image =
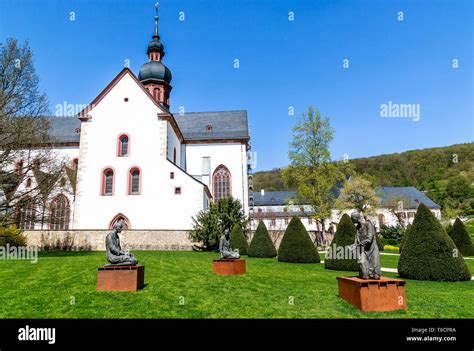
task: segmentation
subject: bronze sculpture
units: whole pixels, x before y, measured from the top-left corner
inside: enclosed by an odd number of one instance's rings
[[[224,231],[224,235],[220,238],[219,246],[220,258],[223,259],[239,259],[240,257],[239,251],[238,249],[232,250],[230,242],[230,238],[229,229],[226,228]]]
[[[362,279],[374,279],[379,280],[381,275],[380,256],[378,246],[376,240],[376,230],[374,224],[364,217],[357,211],[356,211],[351,214],[351,218],[357,229],[354,246],[355,250],[356,249],[359,267],[359,277]]]
[[[114,226],[112,232],[109,233],[106,238],[106,252],[108,261],[112,265],[137,265],[138,263],[137,259],[135,258],[133,254],[128,252],[121,249],[120,240],[118,233],[122,232],[123,226],[123,221],[118,221]]]

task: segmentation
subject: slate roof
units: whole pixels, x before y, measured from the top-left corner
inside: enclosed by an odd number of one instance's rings
[[[78,143],[80,139],[80,134],[75,131],[81,128],[81,121],[76,117],[58,117],[52,116],[50,117],[46,117],[50,123],[51,129],[50,133],[54,141],[61,143],[73,142]]]
[[[175,119],[183,135],[185,140],[205,140],[228,139],[249,139],[247,112],[243,110],[239,111],[204,112],[194,112],[182,114],[177,113],[173,113]],[[208,130],[209,125],[213,130]]]
[[[432,209],[440,209],[441,207],[429,198],[422,192],[414,187],[381,187],[379,197],[380,195],[381,205],[383,207],[387,205],[391,198],[403,199],[405,202],[403,205],[405,209],[416,209],[420,203],[424,203],[428,207]],[[255,206],[271,206],[286,205],[285,200],[293,198],[296,192],[294,191],[276,191],[272,192],[266,192],[262,198],[261,192],[253,192]]]
[[[180,115],[179,113],[174,114],[175,119],[183,135],[185,140],[195,141],[200,140],[239,139],[249,139],[247,111],[223,111],[221,112],[193,112]],[[51,125],[51,134],[55,141],[63,143],[70,142],[79,142],[80,136],[76,131],[80,126],[80,120],[75,117],[53,117],[48,117]],[[208,130],[208,126],[211,126],[212,130]]]

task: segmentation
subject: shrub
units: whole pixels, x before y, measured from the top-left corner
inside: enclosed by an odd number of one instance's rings
[[[230,235],[230,240],[231,248],[234,249],[238,249],[241,256],[242,255],[247,255],[248,247],[248,243],[241,226],[239,224],[235,224]]]
[[[22,230],[17,228],[15,225],[12,225],[8,227],[0,227],[0,246],[5,246],[8,244],[11,246],[26,246],[27,242],[27,240]]]
[[[194,250],[203,251],[211,251],[218,250],[219,240],[226,228],[232,229],[236,223],[243,228],[246,227],[247,220],[242,208],[240,201],[231,197],[220,198],[216,203],[211,203],[208,211],[200,211],[197,216],[192,218],[193,226],[188,235],[191,241],[196,244],[192,245]]]
[[[379,234],[376,234],[376,243],[378,247],[379,251],[384,251],[383,237]]]
[[[304,226],[298,217],[293,217],[288,225],[281,242],[278,252],[278,261],[284,262],[301,263],[320,263],[320,258],[315,246],[311,240]]]
[[[380,233],[383,237],[385,239],[394,239],[397,241],[397,245],[398,244],[404,235],[406,231],[404,227],[400,226],[401,225],[393,226],[381,225],[380,228]]]
[[[420,280],[445,281],[450,281],[471,280],[471,275],[468,268],[461,255],[455,255],[456,247],[454,243],[445,231],[439,222],[424,204],[420,204],[416,213],[414,221],[410,230],[404,241],[398,265],[398,271],[400,276],[404,278]]]
[[[328,253],[331,253],[331,255],[328,254],[325,259],[324,264],[326,269],[346,271],[359,271],[359,266],[356,258],[351,259],[349,258],[337,258],[337,254],[338,248],[345,247],[354,244],[356,232],[356,228],[348,214],[344,214],[341,219],[337,227],[337,230],[331,243]],[[327,257],[332,256],[332,259]],[[344,252],[348,252],[345,249]]]
[[[398,247],[390,245],[386,245],[385,244],[384,249],[388,250],[392,250],[397,251],[400,249]]]
[[[397,240],[392,238],[387,238],[389,239],[382,238],[382,242],[384,246],[390,245],[388,246],[394,246],[398,245],[398,241]]]
[[[258,226],[253,237],[249,247],[248,248],[248,257],[268,258],[272,258],[277,256],[277,252],[273,243],[270,237],[267,229],[263,221],[260,221]]]
[[[472,240],[467,231],[462,221],[458,217],[453,225],[451,229],[448,233],[451,238],[460,252],[464,256],[474,256],[474,246]]]

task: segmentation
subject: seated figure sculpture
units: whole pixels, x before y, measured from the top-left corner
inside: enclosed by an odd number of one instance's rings
[[[224,235],[220,238],[219,246],[220,258],[223,259],[239,259],[240,257],[239,251],[238,249],[232,250],[230,243],[230,238],[229,229],[225,229],[224,231]]]
[[[108,261],[112,265],[137,265],[138,263],[137,259],[135,258],[133,254],[128,252],[121,249],[120,240],[118,233],[122,232],[123,226],[123,221],[118,221],[114,226],[112,232],[109,233],[106,238],[106,252]]]

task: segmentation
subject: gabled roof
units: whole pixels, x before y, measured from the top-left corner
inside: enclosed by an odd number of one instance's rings
[[[394,198],[399,199],[403,199],[404,203],[403,205],[404,209],[416,209],[420,203],[424,203],[428,208],[435,209],[440,209],[441,207],[429,198],[422,192],[414,187],[381,187],[379,195],[380,199],[381,207],[387,206],[390,201]],[[279,206],[286,205],[286,201],[295,197],[296,193],[295,191],[275,191],[271,192],[265,192],[263,197],[260,192],[253,192],[255,206]]]
[[[437,204],[429,198],[422,192],[414,187],[381,187],[381,207],[387,206],[391,198],[396,198],[403,199],[404,202],[403,207],[406,209],[416,209],[420,203],[425,204],[428,208],[435,209],[439,209],[442,207]]]
[[[48,119],[51,128],[50,133],[53,142],[62,143],[79,143],[80,139],[80,135],[81,121],[76,117],[59,117],[52,116],[48,117],[43,117]]]
[[[243,110],[238,111],[197,112],[184,113],[184,114],[175,113],[174,116],[184,137],[185,141],[224,140],[249,140],[247,111]]]

